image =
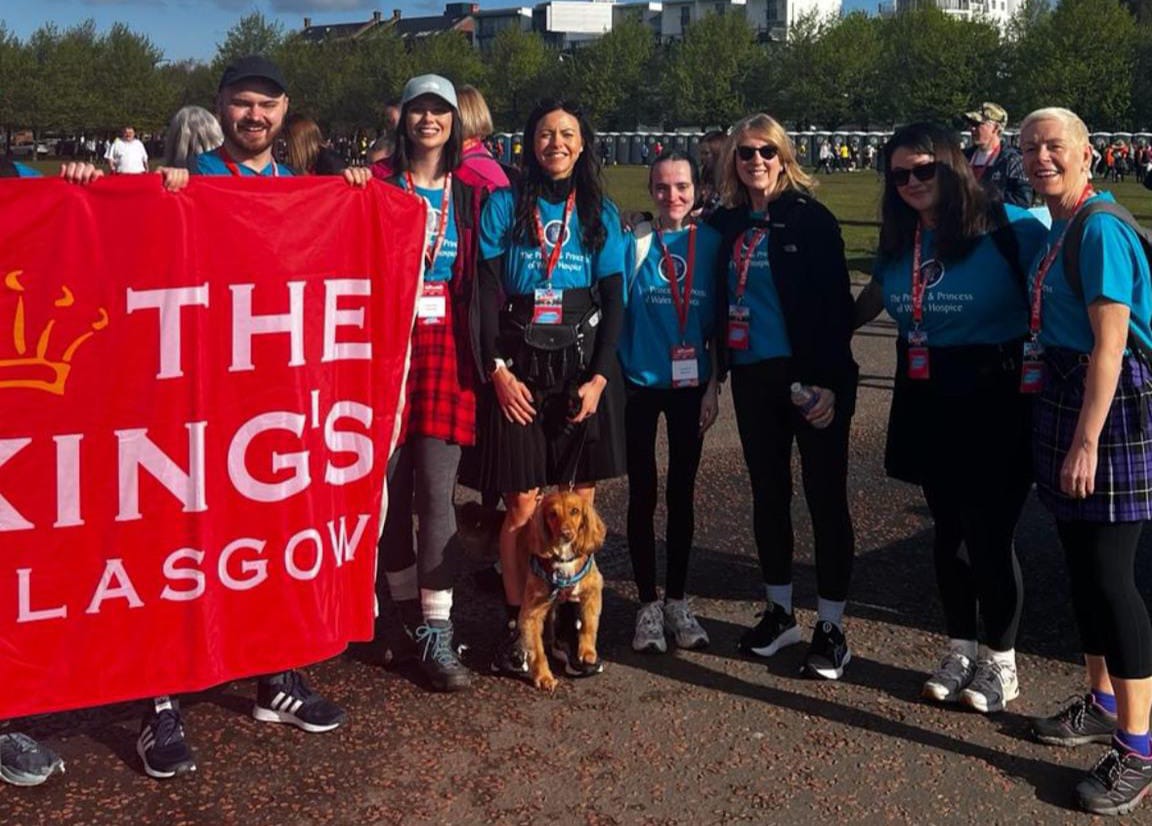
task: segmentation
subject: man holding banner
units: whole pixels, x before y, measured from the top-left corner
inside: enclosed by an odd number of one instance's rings
[[[384,504],[384,467],[395,443],[424,242],[424,204],[387,186],[367,186],[368,169],[350,170],[342,182],[294,178],[270,154],[288,104],[277,69],[261,59],[245,59],[228,68],[219,106],[227,137],[216,171],[202,158],[202,171],[221,175],[190,183],[182,170],[165,170],[163,188],[150,176],[101,176],[91,165],[67,164],[64,179],[94,186],[74,187],[47,178],[37,185],[0,181],[0,407],[0,534],[5,552],[0,558],[0,720],[199,690],[261,673],[253,717],[324,732],[342,723],[343,710],[308,689],[293,667],[334,657],[352,641],[372,639],[376,540]],[[195,768],[176,704],[166,696],[152,702],[137,748],[149,776],[168,778]],[[127,206],[139,224],[141,244],[110,243]]]

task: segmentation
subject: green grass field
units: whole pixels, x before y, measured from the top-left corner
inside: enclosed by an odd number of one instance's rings
[[[841,222],[849,267],[854,272],[854,280],[863,280],[870,274],[878,230],[878,209],[881,186],[879,177],[869,171],[819,176],[816,196],[829,207]],[[606,179],[609,193],[624,212],[651,210],[652,206],[647,190],[647,168],[638,166],[617,166],[606,169]],[[1152,226],[1152,191],[1147,190],[1137,180],[1131,179],[1122,184],[1098,183],[1098,189],[1113,192],[1117,200],[1129,208],[1145,226]],[[47,175],[55,174],[59,168],[59,161],[42,161],[31,164]]]

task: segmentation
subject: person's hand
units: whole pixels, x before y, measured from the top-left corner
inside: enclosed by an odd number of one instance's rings
[[[515,376],[507,367],[501,366],[491,373],[491,378],[498,403],[504,415],[508,420],[521,425],[529,425],[535,417],[536,413],[531,393],[528,387]]]
[[[368,167],[358,166],[351,166],[345,168],[342,173],[342,177],[348,185],[360,188],[364,188],[373,177],[371,171]]]
[[[157,171],[162,175],[162,184],[165,190],[175,193],[181,191],[187,186],[190,179],[190,174],[188,170],[180,167],[160,167]]]
[[[603,390],[607,383],[606,377],[597,374],[579,387],[577,393],[580,400],[580,408],[576,414],[568,418],[568,422],[579,423],[596,413]]]
[[[1062,493],[1072,498],[1081,499],[1086,498],[1094,493],[1094,482],[1097,465],[1097,451],[1094,445],[1082,441],[1071,448],[1066,456],[1061,468],[1060,485]]]
[[[699,424],[699,433],[702,437],[716,420],[718,415],[718,383],[713,379],[707,385],[701,401]]]
[[[61,165],[60,177],[71,183],[86,185],[105,176],[104,172],[92,164],[83,162],[72,161]]]
[[[817,395],[817,401],[805,415],[806,420],[815,428],[820,429],[825,428],[831,424],[834,418],[835,394],[832,390],[813,386],[809,389]]]

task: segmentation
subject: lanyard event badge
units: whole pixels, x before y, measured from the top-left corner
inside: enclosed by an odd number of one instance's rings
[[[424,265],[425,277],[417,307],[418,323],[422,325],[440,325],[445,323],[447,312],[447,283],[443,281],[427,281],[445,240],[448,215],[451,205],[451,188],[452,176],[449,172],[445,177],[437,224],[434,235],[426,244],[424,254]],[[419,195],[411,173],[407,171],[406,176],[407,189],[413,193]],[[430,209],[432,204],[425,199]]]
[[[536,207],[535,216],[537,235],[539,239],[541,262],[544,272],[544,286],[534,290],[534,303],[532,320],[533,324],[552,325],[563,323],[563,289],[552,289],[552,275],[558,263],[568,230],[569,219],[575,202],[575,187],[570,190],[566,200],[561,224],[557,238],[550,251],[547,247],[547,240],[539,206]]]
[[[911,276],[912,326],[908,334],[908,362],[907,375],[910,380],[928,380],[930,375],[929,350],[927,344],[927,333],[922,329],[923,321],[923,305],[928,279],[922,271],[921,255],[922,229],[918,223],[915,232]],[[933,259],[926,263],[940,264]]]
[[[1081,194],[1065,227],[1055,243],[1042,260],[1037,270],[1032,286],[1029,319],[1029,339],[1024,343],[1020,389],[1021,393],[1038,393],[1042,389],[1046,375],[1046,368],[1042,359],[1043,345],[1038,341],[1041,328],[1043,284],[1053,263],[1061,251],[1068,228],[1072,224],[1072,219],[1086,201],[1095,194],[1091,184],[1087,184]]]
[[[747,232],[742,234],[737,238],[733,248],[734,258],[738,276],[735,303],[729,305],[728,324],[728,348],[736,350],[747,350],[750,346],[750,308],[743,304],[743,297],[746,289],[751,262],[756,249],[767,234],[767,229],[756,229],[752,231],[751,238],[747,240]]]
[[[696,233],[696,225],[690,225],[688,229],[688,252],[685,264],[684,285],[681,291],[674,259],[664,241],[662,230],[656,229],[655,234],[661,253],[661,264],[669,284],[672,301],[677,317],[680,339],[679,344],[671,347],[671,369],[672,387],[677,388],[699,386],[699,370],[696,348],[686,343],[686,334],[692,295]]]

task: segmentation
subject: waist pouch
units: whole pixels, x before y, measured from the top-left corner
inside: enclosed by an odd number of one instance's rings
[[[589,289],[569,289],[564,291],[561,324],[533,324],[534,296],[514,296],[505,305],[500,316],[501,350],[512,355],[514,371],[521,379],[540,387],[550,388],[578,379],[590,362],[595,342],[595,331],[600,319],[600,312]]]
[[[938,395],[966,396],[974,392],[994,390],[1003,386],[1017,387],[1020,379],[1022,341],[1012,341],[1001,344],[930,347],[929,363],[932,389]],[[908,359],[908,342],[902,337],[897,339],[897,382],[920,386],[921,382],[907,379]]]

